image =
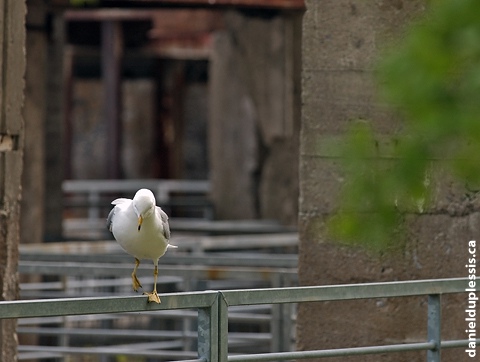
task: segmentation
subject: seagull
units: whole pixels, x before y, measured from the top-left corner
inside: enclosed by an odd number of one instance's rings
[[[149,259],[153,261],[154,267],[154,288],[152,292],[143,294],[148,296],[148,302],[162,303],[157,293],[158,260],[165,254],[166,250],[170,247],[176,248],[177,247],[169,244],[170,232],[167,214],[161,208],[156,205],[155,197],[151,190],[147,189],[140,189],[136,193],[133,199],[121,198],[116,199],[110,203],[115,205],[108,215],[107,222],[107,227],[113,235],[116,240],[124,250],[135,258],[135,266],[131,275],[132,279],[133,290],[136,291],[142,286],[137,277],[136,274],[141,259]]]

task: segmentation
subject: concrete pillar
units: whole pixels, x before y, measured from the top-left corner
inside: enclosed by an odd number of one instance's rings
[[[1,89],[0,106],[0,300],[16,300],[19,294],[17,269],[18,261],[18,246],[20,239],[20,215],[21,181],[23,162],[24,123],[22,114],[25,64],[25,18],[26,10],[25,1],[13,0],[0,0],[0,40],[0,84]],[[15,361],[17,357],[16,319],[0,320],[0,361]]]
[[[399,126],[398,117],[377,100],[377,91],[372,71],[382,45],[399,35],[410,19],[420,14],[424,7],[424,1],[328,0],[306,0],[307,11],[304,16],[303,29],[302,122],[300,168],[300,243],[299,277],[301,285],[319,285],[466,276],[467,242],[480,234],[479,211],[463,208],[462,216],[454,216],[437,209],[431,214],[421,216],[410,215],[412,226],[408,234],[408,242],[395,253],[382,255],[371,255],[361,248],[343,247],[328,238],[325,231],[325,220],[335,210],[337,194],[343,179],[338,158],[330,153],[325,145],[339,137],[355,118],[369,119],[380,134],[391,134]],[[298,348],[302,350],[399,343],[426,340],[427,298],[412,298],[301,304],[298,311]],[[443,296],[443,339],[463,339],[465,326],[463,307],[458,307],[466,302],[464,296]],[[415,353],[357,357],[354,361],[425,361],[425,351]],[[447,180],[438,194],[444,203],[457,203],[461,194],[453,191]],[[445,360],[467,360],[468,356],[461,349],[441,351]],[[331,361],[343,361],[340,357]]]

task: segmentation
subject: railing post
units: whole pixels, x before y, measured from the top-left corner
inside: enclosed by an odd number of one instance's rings
[[[228,305],[224,295],[222,292],[219,292],[219,296],[218,301],[219,305],[218,310],[219,336],[218,355],[219,361],[224,362],[228,361]]]
[[[441,299],[439,294],[433,294],[428,296],[428,310],[427,333],[427,338],[429,342],[435,342],[435,347],[427,351],[427,362],[441,362]]]
[[[198,308],[198,347],[197,349],[199,358],[207,362],[219,362],[218,354],[219,332],[219,308],[218,295],[211,306],[207,308]]]
[[[281,338],[283,330],[284,330],[282,316],[283,318],[283,304],[273,303],[271,308],[271,320],[270,324],[271,340],[271,346],[270,348],[271,352],[281,352],[286,350],[282,349],[285,347]],[[279,273],[274,273],[271,278],[271,283],[274,288],[282,287]]]

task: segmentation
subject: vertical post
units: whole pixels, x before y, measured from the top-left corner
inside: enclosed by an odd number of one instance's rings
[[[208,308],[198,308],[198,347],[197,349],[199,358],[206,362],[219,362],[218,353],[219,331],[218,325],[219,320],[218,295],[213,304]]]
[[[270,326],[270,331],[272,336],[271,341],[271,352],[283,352],[285,347],[283,343],[282,333],[284,329],[282,317],[283,317],[284,311],[283,313],[284,306],[283,304],[275,303],[272,306],[272,312]],[[281,279],[279,273],[274,273],[272,277],[272,287],[275,288],[281,287]]]
[[[273,352],[282,352],[284,347],[282,344],[281,338],[283,329],[282,317],[283,315],[283,310],[284,304],[274,303],[272,306],[272,313],[270,323],[271,338],[271,342],[270,351]]]
[[[282,313],[282,322],[283,320],[282,327],[283,327],[280,335],[283,347],[282,352],[287,352],[292,351],[292,312],[295,305],[291,303],[283,304]]]
[[[429,342],[434,342],[436,346],[432,349],[427,351],[427,362],[440,362],[441,358],[441,300],[439,294],[428,295],[428,310],[427,333],[427,338]]]
[[[104,115],[108,133],[106,149],[107,155],[107,170],[109,178],[119,178],[121,175],[121,159],[120,155],[121,143],[121,110],[122,106],[121,97],[121,64],[123,49],[123,41],[120,21],[108,20],[102,23],[102,72],[104,91]]]
[[[18,255],[18,245],[20,241],[20,201],[22,193],[21,180],[23,165],[24,120],[22,114],[22,108],[24,99],[25,47],[25,24],[26,6],[25,1],[9,0],[0,0],[0,300],[14,300],[18,298],[18,277],[17,273]],[[0,361],[17,361],[16,319],[2,319],[0,323]]]
[[[218,340],[218,359],[223,362],[228,360],[228,305],[226,300],[222,292],[219,292],[219,296],[218,303],[219,303],[218,310],[218,324],[219,322],[218,329],[219,333]]]

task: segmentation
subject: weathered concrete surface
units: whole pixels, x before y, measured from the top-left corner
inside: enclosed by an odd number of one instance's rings
[[[125,178],[153,177],[152,172],[152,161],[155,141],[154,122],[153,117],[155,87],[154,86],[154,81],[143,79],[132,81],[124,81],[122,86],[123,104],[124,111],[122,117],[123,132],[127,135],[124,139],[121,157]]]
[[[45,136],[44,132],[46,113],[46,76],[45,72],[47,64],[46,6],[43,1],[31,0],[28,4],[27,23],[29,29],[34,29],[27,32],[26,54],[25,97],[25,103],[23,111],[25,122],[24,169],[22,179],[23,196],[22,201],[21,230],[21,243],[39,243],[43,241],[44,227],[44,219],[45,171]]]
[[[62,189],[62,183],[64,178],[65,168],[64,136],[65,132],[64,121],[64,105],[65,89],[64,82],[65,26],[64,21],[61,15],[52,11],[50,21],[51,28],[48,39],[47,54],[48,61],[47,68],[46,93],[47,91],[46,104],[45,137],[47,146],[45,149],[45,161],[48,170],[45,174],[45,194],[49,195],[45,200],[45,230],[44,239],[48,241],[58,241],[62,239],[63,198]]]
[[[226,29],[216,35],[210,70],[211,91],[209,137],[210,164],[213,195],[217,217],[228,219],[253,218],[275,218],[291,224],[296,223],[298,183],[297,179],[300,90],[298,88],[300,72],[299,50],[300,14],[257,14],[230,12],[225,17]]]
[[[377,281],[410,280],[450,277],[466,277],[465,264],[467,257],[466,242],[480,232],[480,212],[465,216],[453,218],[449,215],[427,215],[415,218],[412,225],[410,242],[401,250],[396,253],[382,257],[371,255],[357,248],[341,247],[325,239],[323,217],[303,215],[301,222],[300,281],[301,285],[318,285],[359,283]],[[382,299],[363,301],[319,303],[299,306],[298,323],[298,349],[333,348],[380,344],[399,343],[424,340],[426,336],[426,323],[427,301],[425,297],[414,298]],[[464,295],[442,298],[443,312],[443,339],[463,339],[465,326],[463,307],[466,303]],[[365,361],[425,361],[425,353],[410,353],[405,355],[372,356],[354,359]],[[442,351],[443,357],[447,359],[467,360],[462,349]]]
[[[0,0],[0,40],[0,77],[1,81],[0,100],[0,300],[14,300],[18,298],[18,277],[17,273],[20,218],[21,180],[23,165],[24,122],[22,115],[25,63],[25,21],[26,7],[24,1],[12,0]],[[16,320],[0,320],[0,361],[15,361],[17,354]]]
[[[108,136],[106,126],[101,113],[97,111],[101,109],[103,88],[100,81],[89,79],[77,79],[72,86],[72,139],[71,178],[76,179],[97,179],[108,178],[107,165],[107,157],[104,151],[105,147],[105,140]],[[123,133],[122,142],[121,165],[122,174],[127,178],[154,178],[152,162],[155,145],[155,135],[153,115],[155,86],[153,81],[145,79],[123,80],[122,87],[122,100],[123,104],[122,121]]]
[[[409,215],[410,226],[407,242],[394,253],[381,256],[369,254],[358,248],[340,246],[327,238],[325,230],[325,219],[335,210],[338,192],[343,180],[338,157],[328,146],[335,142],[353,120],[360,118],[369,119],[377,131],[384,134],[393,134],[400,126],[398,117],[392,114],[385,105],[378,101],[378,91],[373,80],[372,68],[381,47],[399,36],[409,20],[422,13],[424,1],[324,0],[307,0],[303,26],[302,122],[300,166],[300,250],[299,277],[301,285],[321,285],[466,276],[467,242],[478,237],[480,230],[480,209],[474,193],[470,193],[443,175],[440,161],[433,177],[440,182],[434,193],[434,203],[425,215]],[[426,340],[427,298],[403,298],[378,300],[303,304],[299,306],[297,339],[299,350],[397,343]],[[448,339],[465,339],[464,307],[466,303],[465,296],[448,296],[443,298],[443,338]],[[425,352],[332,359],[336,361],[425,361]],[[442,351],[443,359],[461,361],[469,359],[461,348]]]
[[[107,136],[107,128],[100,111],[102,108],[102,85],[100,81],[87,79],[88,80],[76,80],[72,85],[72,110],[71,123],[72,135],[71,146],[71,158],[70,163],[72,179],[97,179],[108,178],[106,165],[107,159],[105,148],[105,139]]]

